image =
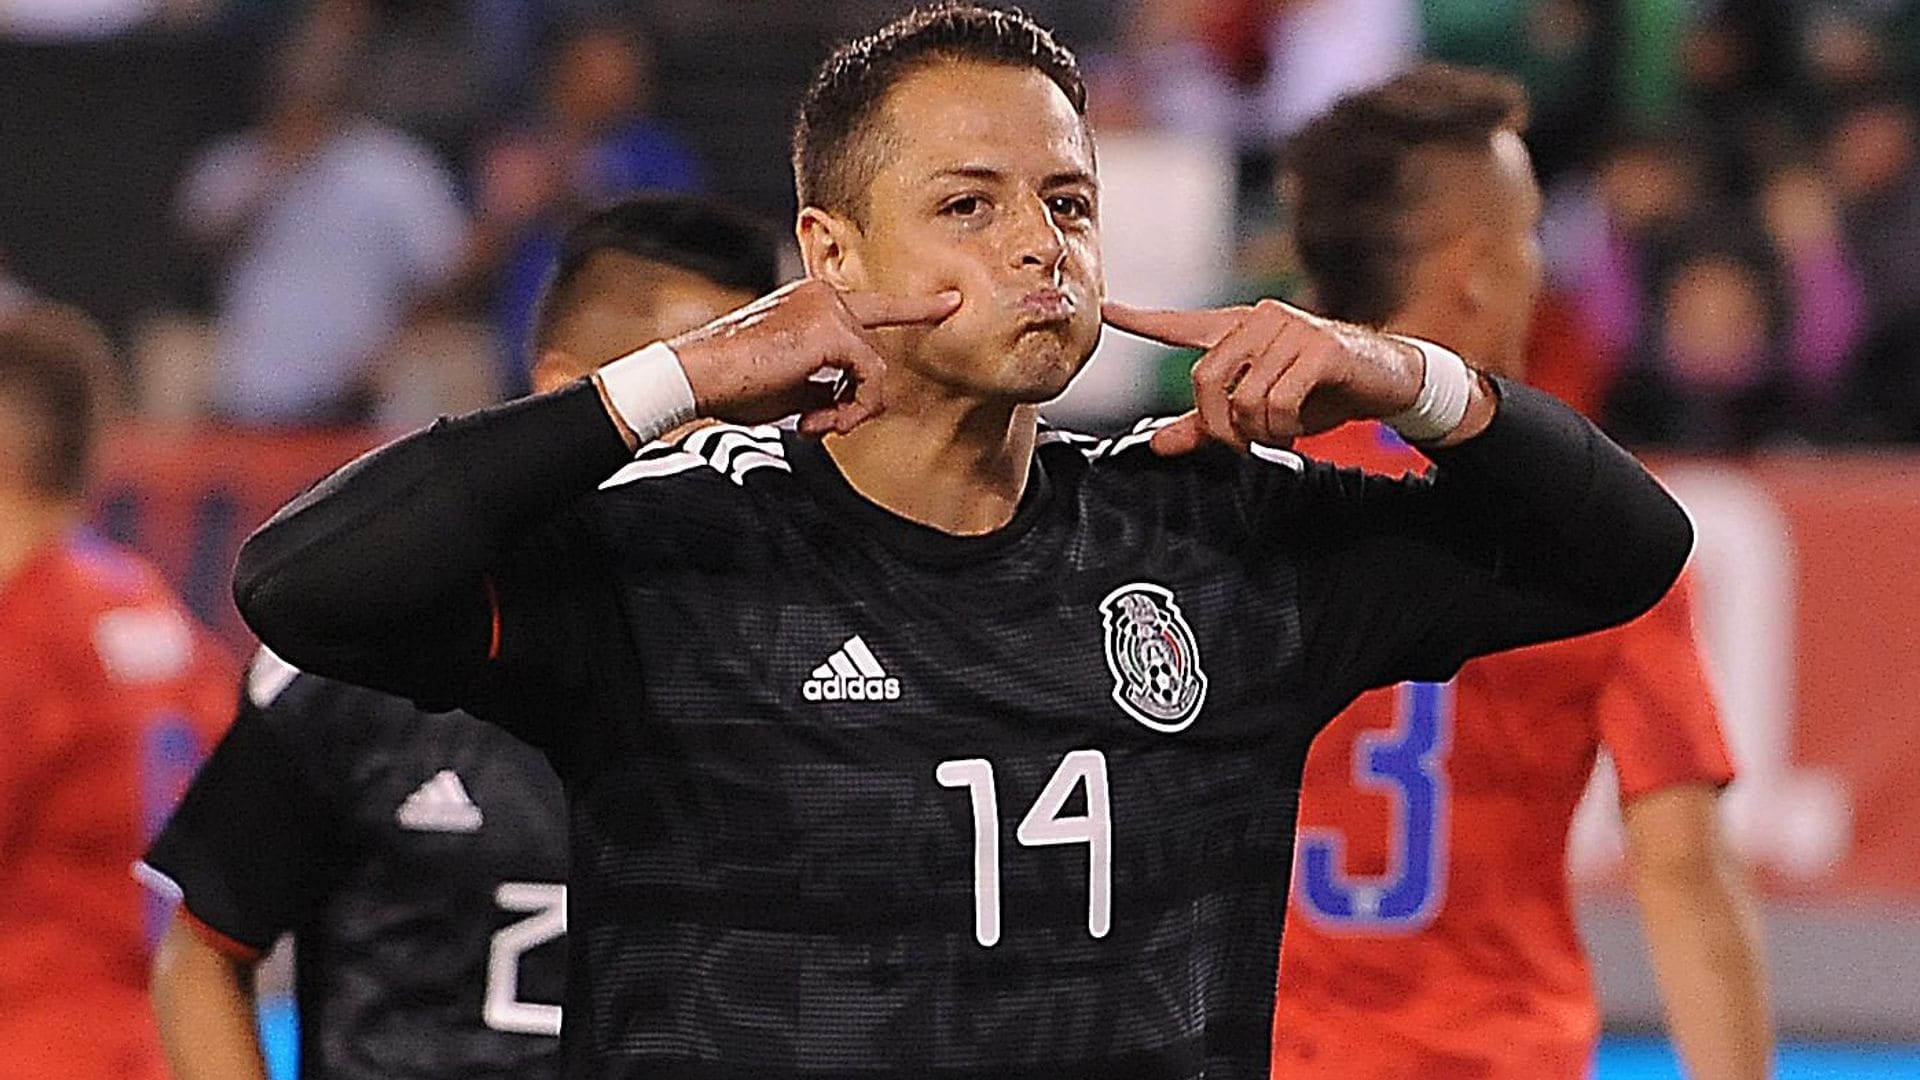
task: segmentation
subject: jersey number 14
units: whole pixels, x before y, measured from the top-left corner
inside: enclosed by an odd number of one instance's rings
[[[1100,751],[1088,749],[1068,753],[1015,830],[1018,843],[1027,847],[1082,843],[1088,844],[1088,932],[1095,938],[1105,937],[1111,926],[1112,890],[1112,820],[1106,759]],[[936,778],[943,787],[968,789],[973,815],[975,938],[984,948],[996,945],[1001,935],[1000,842],[1001,829],[993,765],[983,758],[944,761],[936,768]],[[1084,786],[1086,813],[1063,817],[1062,811],[1077,788]]]

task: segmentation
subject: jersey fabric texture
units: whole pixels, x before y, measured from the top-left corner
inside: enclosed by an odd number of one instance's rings
[[[146,995],[151,945],[167,914],[167,905],[141,888],[128,871],[232,716],[234,665],[196,625],[149,564],[83,531],[44,545],[0,591],[0,718],[7,744],[0,756],[0,1002],[0,1076],[155,1078],[167,1075]]]
[[[1297,778],[1312,734],[1359,690],[1418,670],[1443,678],[1499,625],[1487,567],[1411,544],[1402,559],[1338,542],[1341,515],[1367,517],[1395,493],[1278,453],[1159,459],[1145,447],[1152,426],[1109,443],[1044,434],[1025,497],[1008,527],[986,537],[953,537],[891,515],[854,493],[818,444],[775,429],[717,426],[647,452],[562,521],[498,564],[499,654],[464,700],[551,752],[571,792],[574,853],[572,980],[566,1039],[576,1074],[611,1077],[1115,1077],[1224,1080],[1265,1075]],[[1300,602],[1303,572],[1330,593],[1311,607]],[[1445,532],[1413,513],[1401,529]]]
[[[1146,448],[1153,424],[1110,442],[1038,435],[1021,501],[1007,524],[983,536],[956,537],[898,518],[854,491],[821,444],[770,428],[709,427],[635,457],[590,382],[441,422],[355,461],[286,506],[241,548],[235,602],[262,639],[302,667],[434,704],[462,705],[546,748],[567,790],[572,840],[566,1074],[581,1077],[1237,1080],[1269,1073],[1273,998],[1298,779],[1310,737],[1367,686],[1450,677],[1466,656],[1611,626],[1647,609],[1677,576],[1692,539],[1686,515],[1632,459],[1551,398],[1496,379],[1497,414],[1476,438],[1436,453],[1435,478],[1395,481],[1225,446],[1163,459]]]
[[[293,933],[304,1080],[557,1077],[564,967],[566,836],[563,792],[540,752],[465,714],[425,714],[403,699],[296,672],[264,650],[252,665],[239,715],[148,854],[148,864],[179,885],[187,911],[219,947],[257,959],[284,932]]]
[[[1599,1015],[1567,893],[1566,844],[1572,818],[1602,747],[1614,757],[1624,801],[1682,782],[1726,785],[1733,776],[1696,648],[1684,581],[1647,615],[1615,630],[1469,661],[1449,685],[1408,685],[1366,693],[1322,733],[1308,754],[1274,1028],[1274,1077],[1383,1080],[1471,1077],[1489,1080],[1547,1080],[1588,1076],[1598,1034]],[[1305,453],[1387,474],[1422,471],[1427,463],[1382,426],[1353,425],[1300,445]]]

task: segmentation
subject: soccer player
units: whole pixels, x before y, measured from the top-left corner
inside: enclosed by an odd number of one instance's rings
[[[647,346],[566,389],[436,424],[362,459],[285,508],[244,546],[235,585],[242,612],[275,650],[303,667],[472,711],[547,749],[571,804],[567,1075],[603,1077],[1220,1078],[1265,1076],[1298,774],[1312,735],[1364,688],[1407,678],[1446,678],[1467,656],[1603,627],[1640,613],[1668,589],[1692,542],[1686,515],[1636,463],[1576,415],[1522,386],[1472,374],[1455,354],[1270,303],[1188,313],[1105,308],[1112,324],[1207,350],[1193,373],[1199,411],[1106,443],[1041,430],[1035,412],[1081,369],[1102,327],[1098,189],[1082,84],[1072,55],[1021,14],[948,5],[913,13],[833,53],[803,100],[796,132],[800,243],[809,277],[690,333]],[[1302,432],[1382,416],[1422,441],[1440,468],[1436,479],[1365,479],[1268,448]],[[698,415],[728,422],[634,456],[651,436]],[[797,430],[749,426],[799,413]]]
[[[1588,1075],[1600,1021],[1567,895],[1566,844],[1572,816],[1603,746],[1618,768],[1632,879],[1674,1036],[1691,1077],[1738,1080],[1768,1076],[1771,1038],[1754,914],[1717,822],[1716,797],[1733,776],[1695,646],[1684,589],[1676,589],[1644,618],[1607,633],[1470,661],[1454,680],[1368,692],[1317,738],[1308,757],[1275,1023],[1274,1076],[1347,1080],[1452,1076],[1534,1080]],[[1521,377],[1540,267],[1534,234],[1541,199],[1520,135],[1526,102],[1517,84],[1490,74],[1432,65],[1341,101],[1297,136],[1288,151],[1299,248],[1327,313],[1449,345],[1510,379]],[[1387,428],[1357,424],[1296,445],[1306,453],[1395,473],[1424,470],[1426,462]]]
[[[151,566],[81,527],[94,447],[110,403],[111,350],[100,330],[77,311],[33,302],[0,316],[0,731],[0,997],[0,1076],[160,1078],[166,1069],[146,1001],[144,971],[165,911],[129,875],[129,868],[231,716],[233,665],[194,623]]]
[[[178,1080],[258,1080],[264,1073],[254,1026],[253,967],[282,932],[294,934],[304,1078],[557,1077],[564,973],[566,830],[561,786],[539,751],[463,713],[426,714],[399,698],[300,673],[265,651],[253,663],[238,718],[148,855],[148,864],[185,894],[153,969],[154,999]],[[775,288],[780,268],[773,233],[751,219],[693,199],[644,196],[589,214],[568,231],[535,319],[536,385],[547,391],[579,378],[632,343],[664,338],[709,321]]]

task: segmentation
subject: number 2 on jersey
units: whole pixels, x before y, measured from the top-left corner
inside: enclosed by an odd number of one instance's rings
[[[1079,750],[1068,753],[1017,827],[1016,838],[1021,845],[1031,847],[1076,843],[1088,844],[1088,932],[1097,939],[1106,936],[1111,924],[1111,869],[1112,823],[1105,756],[1098,750]],[[975,937],[983,947],[993,947],[1001,936],[1000,824],[993,766],[988,760],[978,758],[945,761],[936,768],[936,778],[943,787],[969,789],[974,830]],[[1077,787],[1084,783],[1086,814],[1066,818],[1060,814]]]
[[[562,1006],[519,1000],[519,968],[523,954],[566,934],[566,885],[554,883],[506,882],[497,888],[495,900],[503,911],[531,914],[502,928],[493,935],[489,949],[486,990],[483,1005],[483,1021],[489,1029],[514,1034],[559,1036],[562,1022]]]
[[[1443,683],[1404,683],[1397,688],[1395,729],[1385,732],[1371,732],[1355,740],[1353,767],[1355,785],[1385,792],[1392,803],[1388,871],[1381,879],[1358,879],[1347,873],[1343,836],[1328,829],[1303,830],[1299,846],[1301,900],[1306,911],[1321,925],[1358,931],[1402,933],[1424,929],[1440,909],[1446,888],[1446,849],[1449,826],[1448,788],[1444,768],[1454,714],[1454,686]]]

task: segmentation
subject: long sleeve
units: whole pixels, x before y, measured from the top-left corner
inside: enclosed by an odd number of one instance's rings
[[[1299,500],[1270,500],[1265,517],[1291,516],[1287,531],[1304,538],[1302,595],[1311,673],[1329,716],[1362,689],[1404,679],[1445,679],[1471,656],[1581,634],[1621,623],[1649,609],[1675,582],[1692,547],[1692,527],[1684,511],[1637,461],[1563,404],[1521,385],[1500,382],[1500,408],[1488,430],[1458,446],[1429,454],[1438,469],[1429,477],[1393,481],[1310,464],[1296,489]]]
[[[628,461],[631,454],[591,384],[583,381],[561,391],[439,422],[352,462],[279,512],[249,539],[240,552],[234,588],[239,611],[265,644],[301,670],[444,703],[451,688],[488,658],[498,627],[492,575],[502,559]]]

